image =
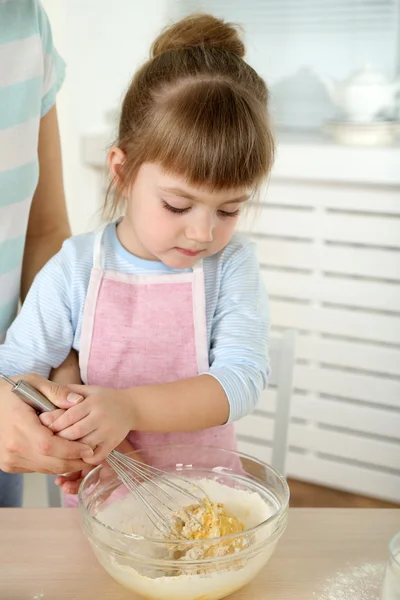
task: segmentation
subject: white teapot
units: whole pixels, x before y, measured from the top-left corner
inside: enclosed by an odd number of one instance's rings
[[[400,88],[400,81],[390,82],[381,74],[374,71],[369,64],[365,64],[363,68],[349,76],[347,79],[341,82],[336,82],[327,78],[321,78],[328,92],[333,103],[343,111],[347,119],[354,122],[370,122],[382,111],[390,109],[394,104],[396,95]]]

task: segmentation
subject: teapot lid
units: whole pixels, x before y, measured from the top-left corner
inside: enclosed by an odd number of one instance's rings
[[[365,63],[362,68],[350,75],[345,83],[351,84],[372,85],[387,85],[388,82],[384,75],[378,72],[373,69],[371,63]]]

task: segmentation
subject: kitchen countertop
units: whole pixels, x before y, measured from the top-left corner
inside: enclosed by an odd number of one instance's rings
[[[315,600],[335,597],[326,595],[326,582],[340,572],[356,567],[377,567],[378,576],[380,572],[378,565],[386,562],[388,541],[400,527],[400,510],[392,509],[290,509],[288,526],[270,562],[253,582],[230,597],[235,600]],[[8,600],[136,600],[137,596],[117,584],[99,565],[80,529],[78,511],[74,509],[0,509],[0,599]],[[360,593],[359,597],[364,599],[371,596]],[[353,591],[350,600],[358,600]]]

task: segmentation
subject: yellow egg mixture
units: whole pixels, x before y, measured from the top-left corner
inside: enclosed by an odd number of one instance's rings
[[[223,503],[213,503],[209,499],[205,499],[203,503],[187,506],[174,515],[173,520],[173,527],[181,536],[187,540],[209,540],[243,532],[244,530],[244,525],[238,518],[229,513]],[[203,545],[196,550],[196,556],[193,556],[194,548],[190,550],[186,549],[185,554],[189,554],[189,558],[196,558],[198,553],[203,558],[207,558],[215,556],[221,556],[240,551],[244,546],[244,538],[240,536],[229,540],[222,540],[216,543]]]

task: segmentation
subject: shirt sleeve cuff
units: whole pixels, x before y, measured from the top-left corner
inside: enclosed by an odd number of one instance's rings
[[[229,405],[229,417],[226,424],[232,423],[242,418],[254,410],[259,398],[262,385],[255,385],[250,378],[243,376],[239,369],[235,371],[229,368],[222,367],[212,368],[208,373],[203,373],[214,377],[220,383],[228,399]],[[259,380],[261,375],[258,375]],[[257,379],[257,375],[254,376]]]
[[[45,116],[50,109],[54,106],[56,101],[56,97],[58,93],[61,88],[65,78],[66,69],[66,65],[64,61],[56,51],[57,50],[53,50],[52,57],[53,67],[55,74],[55,82],[45,95],[43,96],[41,106],[41,117]]]

